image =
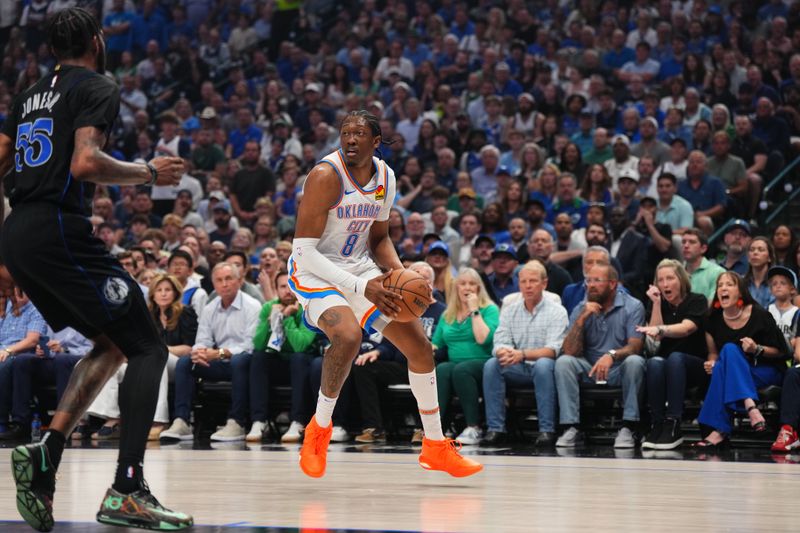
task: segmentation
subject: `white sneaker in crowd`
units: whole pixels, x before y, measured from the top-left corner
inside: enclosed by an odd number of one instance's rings
[[[300,442],[303,433],[305,428],[300,422],[292,421],[289,427],[286,432],[282,435],[281,440],[282,443],[293,443]]]
[[[225,426],[219,428],[216,432],[211,435],[210,440],[214,441],[225,442],[245,440],[245,429],[232,419],[228,419]]]

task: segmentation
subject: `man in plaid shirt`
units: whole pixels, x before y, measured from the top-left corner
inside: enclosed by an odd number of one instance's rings
[[[568,323],[568,315],[563,306],[543,294],[548,282],[547,271],[539,260],[530,260],[519,272],[519,283],[521,298],[503,306],[498,327],[494,336],[493,357],[486,362],[483,373],[483,388],[488,430],[484,443],[497,444],[505,440],[505,406],[506,384],[534,388],[539,420],[539,435],[536,441],[537,446],[553,446],[556,440],[555,427],[556,393],[554,373],[556,355],[560,351]]]

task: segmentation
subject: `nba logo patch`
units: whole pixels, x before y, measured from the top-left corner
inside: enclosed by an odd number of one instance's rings
[[[111,277],[106,279],[103,289],[103,295],[108,302],[113,305],[120,305],[126,301],[129,293],[129,285],[121,278],[115,277]]]
[[[375,199],[378,200],[383,200],[385,197],[385,190],[384,186],[380,185],[375,189]]]

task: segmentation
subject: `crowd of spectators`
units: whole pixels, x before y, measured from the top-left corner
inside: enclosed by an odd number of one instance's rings
[[[215,440],[259,440],[269,424],[268,385],[289,383],[293,390],[285,442],[300,440],[320,373],[327,342],[305,327],[302,311],[288,289],[287,267],[297,210],[305,176],[320,158],[338,148],[338,122],[349,111],[365,109],[379,118],[383,143],[376,154],[395,170],[399,187],[388,230],[401,258],[429,278],[439,301],[422,320],[437,350],[440,402],[446,427],[450,427],[449,406],[456,395],[464,416],[462,443],[499,442],[505,438],[505,384],[535,386],[541,445],[574,446],[581,438],[579,393],[583,382],[622,387],[623,425],[614,445],[634,446],[637,431],[647,431],[646,446],[667,448],[681,444],[680,421],[687,383],[710,388],[699,422],[709,427],[700,445],[715,448],[727,442],[732,411],[746,411],[755,430],[765,429],[756,388],[785,381],[779,449],[799,446],[800,374],[786,363],[793,358],[800,244],[792,226],[757,227],[763,187],[800,153],[800,3],[778,0],[709,2],[702,0],[377,1],[349,2],[253,0],[24,0],[0,4],[0,123],[14,98],[56,67],[43,33],[48,15],[79,4],[96,12],[107,39],[107,71],[120,85],[120,113],[106,148],[116,158],[133,161],[171,154],[185,159],[188,170],[177,187],[96,187],[91,216],[97,236],[144,290],[171,352],[152,438],[191,439],[194,379],[233,381],[229,421],[211,437]],[[28,305],[6,310],[0,328],[0,438],[19,437],[28,430],[33,381],[62,385],[87,346],[74,332],[50,332]],[[400,353],[379,335],[367,331],[346,393],[375,400],[381,387],[405,382]],[[336,441],[350,438],[344,425],[363,443],[386,438],[382,413],[362,403],[360,428],[350,422],[355,403],[341,401],[334,416]],[[118,433],[114,378],[90,412],[107,420],[95,433],[82,423],[74,437],[114,438]],[[709,254],[708,236],[730,218],[718,254]],[[173,382],[176,402],[168,413],[166,385]],[[649,415],[644,417],[638,400],[647,388]],[[652,418],[652,428],[638,428],[642,418]],[[747,342],[732,332],[747,327]]]

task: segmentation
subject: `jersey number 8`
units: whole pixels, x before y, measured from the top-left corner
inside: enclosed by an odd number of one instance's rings
[[[354,247],[360,235],[356,233],[351,233],[345,241],[345,244],[341,251],[341,254],[346,257],[351,255]]]
[[[36,167],[44,164],[51,158],[53,151],[53,145],[50,137],[53,132],[53,118],[40,118],[32,122],[28,122],[19,124],[17,130],[16,149],[18,152],[15,156],[15,164],[17,172],[21,172],[23,168],[23,164],[29,167]],[[35,146],[38,145],[38,154]]]

